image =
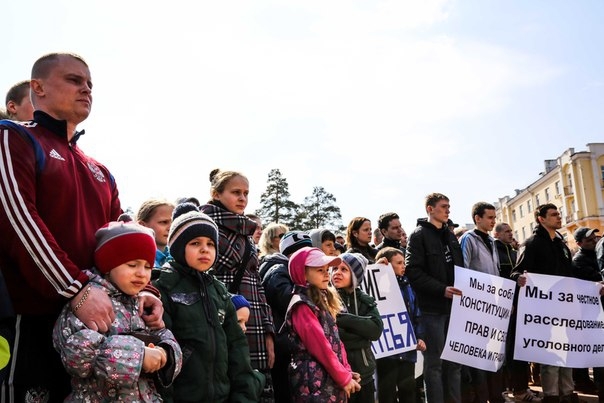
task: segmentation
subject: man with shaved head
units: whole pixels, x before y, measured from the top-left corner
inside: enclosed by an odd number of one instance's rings
[[[52,344],[53,325],[63,306],[68,302],[79,319],[91,330],[107,332],[115,317],[109,297],[100,289],[89,286],[87,270],[92,269],[96,230],[122,213],[115,181],[106,167],[86,155],[76,144],[81,134],[76,127],[89,116],[92,104],[92,82],[88,65],[80,56],[64,53],[53,53],[41,57],[33,65],[30,86],[31,100],[35,110],[32,122],[0,121],[0,161],[3,173],[0,177],[0,200],[3,206],[0,213],[0,269],[5,279],[15,316],[10,320],[15,336],[9,373],[2,388],[5,394],[2,401],[17,402],[62,402],[69,393],[69,379]],[[144,317],[148,325],[157,326],[161,321],[161,306],[156,304],[151,317]]]

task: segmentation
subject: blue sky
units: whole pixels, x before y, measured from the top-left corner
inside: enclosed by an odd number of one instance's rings
[[[224,1],[114,1],[23,0],[2,5],[4,41],[0,92],[28,76],[32,63],[42,54],[54,51],[71,51],[82,55],[90,65],[94,86],[92,115],[79,126],[87,131],[79,146],[109,167],[117,179],[124,207],[136,209],[147,197],[175,198],[189,194],[205,200],[209,194],[208,173],[214,168],[241,170],[251,181],[249,212],[257,208],[270,169],[279,168],[289,184],[293,202],[302,202],[315,186],[322,186],[336,197],[345,224],[354,216],[367,216],[375,224],[381,212],[397,211],[408,233],[414,228],[416,218],[424,215],[423,197],[436,190],[451,197],[451,218],[460,223],[470,222],[470,208],[475,201],[495,201],[536,180],[545,160],[557,158],[569,146],[582,151],[587,143],[604,141],[604,27],[604,1]]]

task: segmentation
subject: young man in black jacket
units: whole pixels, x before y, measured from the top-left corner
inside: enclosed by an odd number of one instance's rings
[[[407,235],[401,224],[399,215],[393,212],[389,212],[381,215],[378,219],[378,229],[383,236],[382,242],[376,246],[377,251],[387,247],[393,247],[400,250],[404,253],[406,252],[407,240]]]
[[[522,287],[526,285],[526,279],[525,272],[570,277],[574,277],[571,260],[571,253],[558,230],[562,225],[561,215],[556,206],[552,203],[538,206],[535,210],[535,218],[538,225],[534,228],[533,235],[526,240],[524,249],[520,253],[517,264],[511,276]],[[577,397],[573,393],[574,388],[571,368],[541,364],[541,379],[544,396],[543,402],[557,402],[562,401],[569,402],[576,401]]]
[[[461,248],[455,236],[448,228],[447,222],[449,218],[450,207],[449,200],[444,194],[432,193],[426,197],[425,206],[429,219],[418,219],[418,225],[409,238],[406,255],[406,271],[412,287],[416,293],[418,304],[422,313],[426,350],[424,354],[424,376],[427,402],[461,402],[461,365],[440,359],[445,343],[450,316],[453,295],[461,295],[461,290],[454,287],[454,265],[463,267],[463,258]]]

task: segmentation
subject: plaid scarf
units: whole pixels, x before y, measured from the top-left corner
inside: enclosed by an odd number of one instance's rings
[[[252,220],[242,215],[235,214],[229,211],[219,202],[214,201],[200,207],[200,211],[210,216],[218,224],[220,237],[217,260],[212,273],[228,287],[232,284],[243,259],[247,244],[250,251],[238,292],[247,299],[251,307],[249,320],[247,324],[246,336],[249,346],[251,363],[253,368],[263,370],[268,370],[268,353],[266,347],[266,333],[275,333],[271,309],[267,302],[258,271],[258,256],[251,237],[255,230],[257,224]]]
[[[200,211],[206,214],[212,218],[218,226],[220,235],[218,255],[217,260],[214,266],[214,270],[220,275],[221,279],[226,276],[222,281],[228,286],[232,281],[236,270],[242,262],[245,254],[246,242],[250,244],[250,257],[246,265],[246,269],[256,271],[258,268],[258,256],[251,237],[254,233],[257,223],[245,216],[229,212],[220,202],[214,201],[200,207]]]

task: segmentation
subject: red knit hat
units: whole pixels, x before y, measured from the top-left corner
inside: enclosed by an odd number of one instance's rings
[[[138,259],[143,259],[153,266],[155,261],[156,245],[153,230],[138,224],[131,222],[127,223],[121,222],[110,222],[99,229],[96,233],[97,246],[94,255],[95,266],[100,273],[105,274],[109,272],[114,268],[127,262]]]

